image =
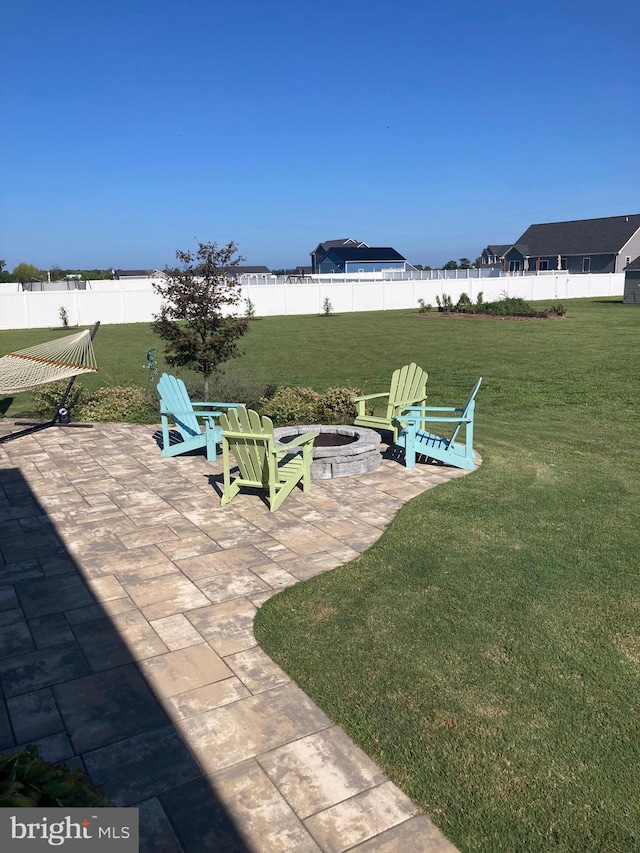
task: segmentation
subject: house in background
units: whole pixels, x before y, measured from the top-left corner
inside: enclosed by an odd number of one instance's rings
[[[512,244],[490,244],[482,252],[480,256],[480,263],[481,267],[497,267],[501,268],[504,254],[511,248]]]
[[[244,275],[256,275],[265,277],[271,275],[271,271],[266,265],[243,266],[239,265],[235,265],[227,270],[227,274],[229,278],[238,278]]]
[[[640,304],[640,256],[638,256],[625,267],[625,277],[623,299],[623,304]]]
[[[321,264],[324,260],[331,249],[337,247],[368,247],[368,244],[358,241],[353,238],[343,238],[339,239],[326,241],[321,243],[310,253],[312,262],[311,269],[312,274],[321,272]]]
[[[564,270],[570,273],[597,273],[620,272],[640,253],[640,214],[531,225],[503,254],[502,269],[506,272]]]
[[[321,244],[311,253],[313,273],[339,273],[378,272],[384,270],[394,270],[405,271],[408,265],[406,259],[392,247],[371,247],[365,243],[356,241],[351,238],[341,240],[327,241]]]
[[[164,277],[164,273],[163,271],[151,269],[129,270],[117,269],[119,270],[112,270],[112,277],[117,280],[140,279],[140,278],[149,279]]]

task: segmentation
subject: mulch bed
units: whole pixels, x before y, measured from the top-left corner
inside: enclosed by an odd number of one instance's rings
[[[566,319],[566,314],[561,315],[553,314],[523,315],[518,314],[505,316],[480,313],[446,312],[441,312],[415,312],[412,316],[428,318],[441,317],[460,319],[512,321],[551,320]]]

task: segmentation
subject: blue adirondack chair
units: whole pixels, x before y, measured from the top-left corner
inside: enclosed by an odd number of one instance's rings
[[[420,454],[453,466],[468,470],[475,470],[473,444],[473,435],[475,398],[482,381],[482,376],[474,386],[464,407],[406,407],[401,414],[405,425],[395,445],[404,447],[406,468],[415,467],[416,454]],[[442,436],[429,432],[425,428],[425,423],[453,424],[453,430],[449,437]],[[460,431],[465,427],[465,438],[464,443],[457,441]],[[432,415],[431,413],[456,413],[449,416]]]
[[[222,428],[216,422],[222,411],[243,404],[235,403],[207,402],[192,402],[183,381],[164,372],[156,386],[160,397],[162,432],[162,443],[161,456],[171,457],[205,446],[208,460],[214,462],[217,457],[217,445],[222,439]],[[172,443],[169,427],[172,421],[183,440]],[[203,420],[204,428],[203,433],[199,419]]]

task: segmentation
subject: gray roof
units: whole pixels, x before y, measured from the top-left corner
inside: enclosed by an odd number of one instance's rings
[[[331,248],[336,247],[348,246],[348,245],[352,244],[359,247],[368,247],[368,244],[354,239],[354,238],[347,237],[335,240],[330,240],[319,243],[315,250],[311,254],[315,253],[320,249],[326,252]]]
[[[640,214],[531,225],[514,244],[516,248],[531,256],[603,254],[617,253],[640,228]]]
[[[496,244],[489,244],[486,248],[490,254],[498,256],[502,256],[507,251],[511,248],[512,244],[502,244],[504,245]]]
[[[331,250],[331,255],[336,257],[343,261],[372,261],[407,260],[402,256],[395,249],[388,247],[352,247],[333,247]]]
[[[271,270],[267,266],[261,265],[247,266],[235,265],[229,269],[229,272],[236,275],[251,274],[270,274]]]
[[[130,270],[117,269],[115,272],[116,277],[120,277],[124,276],[129,277],[147,277],[154,270]]]

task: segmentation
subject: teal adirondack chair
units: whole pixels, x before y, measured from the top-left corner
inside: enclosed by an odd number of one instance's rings
[[[408,468],[414,467],[417,453],[453,466],[468,470],[475,470],[473,444],[475,398],[482,381],[482,376],[474,386],[464,407],[407,407],[401,415],[407,421],[395,445],[405,448],[405,463]],[[453,425],[453,431],[448,438],[426,431],[424,423],[440,423]],[[456,441],[463,426],[466,430],[464,443]],[[451,416],[430,415],[434,412],[447,412],[458,413]]]
[[[242,404],[234,403],[206,402],[191,402],[183,381],[164,372],[156,386],[160,397],[162,432],[162,442],[161,457],[171,457],[205,446],[208,460],[214,462],[217,457],[216,445],[222,441],[222,429],[216,422],[216,418],[222,414],[221,409],[232,408]],[[182,437],[182,441],[171,443],[169,425],[171,420]],[[204,428],[203,433],[199,419],[203,420]]]
[[[241,406],[221,415],[224,486],[221,506],[228,504],[243,486],[259,488],[268,491],[270,512],[276,511],[298,482],[302,482],[302,489],[306,492],[310,486],[310,473],[313,443],[318,432],[306,432],[284,445],[278,444],[274,437],[273,422],[268,418]],[[239,475],[231,481],[231,452],[239,470]],[[293,447],[302,447],[302,453],[291,453]]]
[[[389,392],[371,394],[352,398],[358,409],[354,424],[356,425],[391,431],[395,442],[402,424],[398,421],[398,417],[405,407],[415,405],[426,406],[426,385],[429,374],[413,362],[393,372]],[[385,416],[377,416],[367,415],[365,409],[367,402],[384,397],[388,398],[387,408]]]

